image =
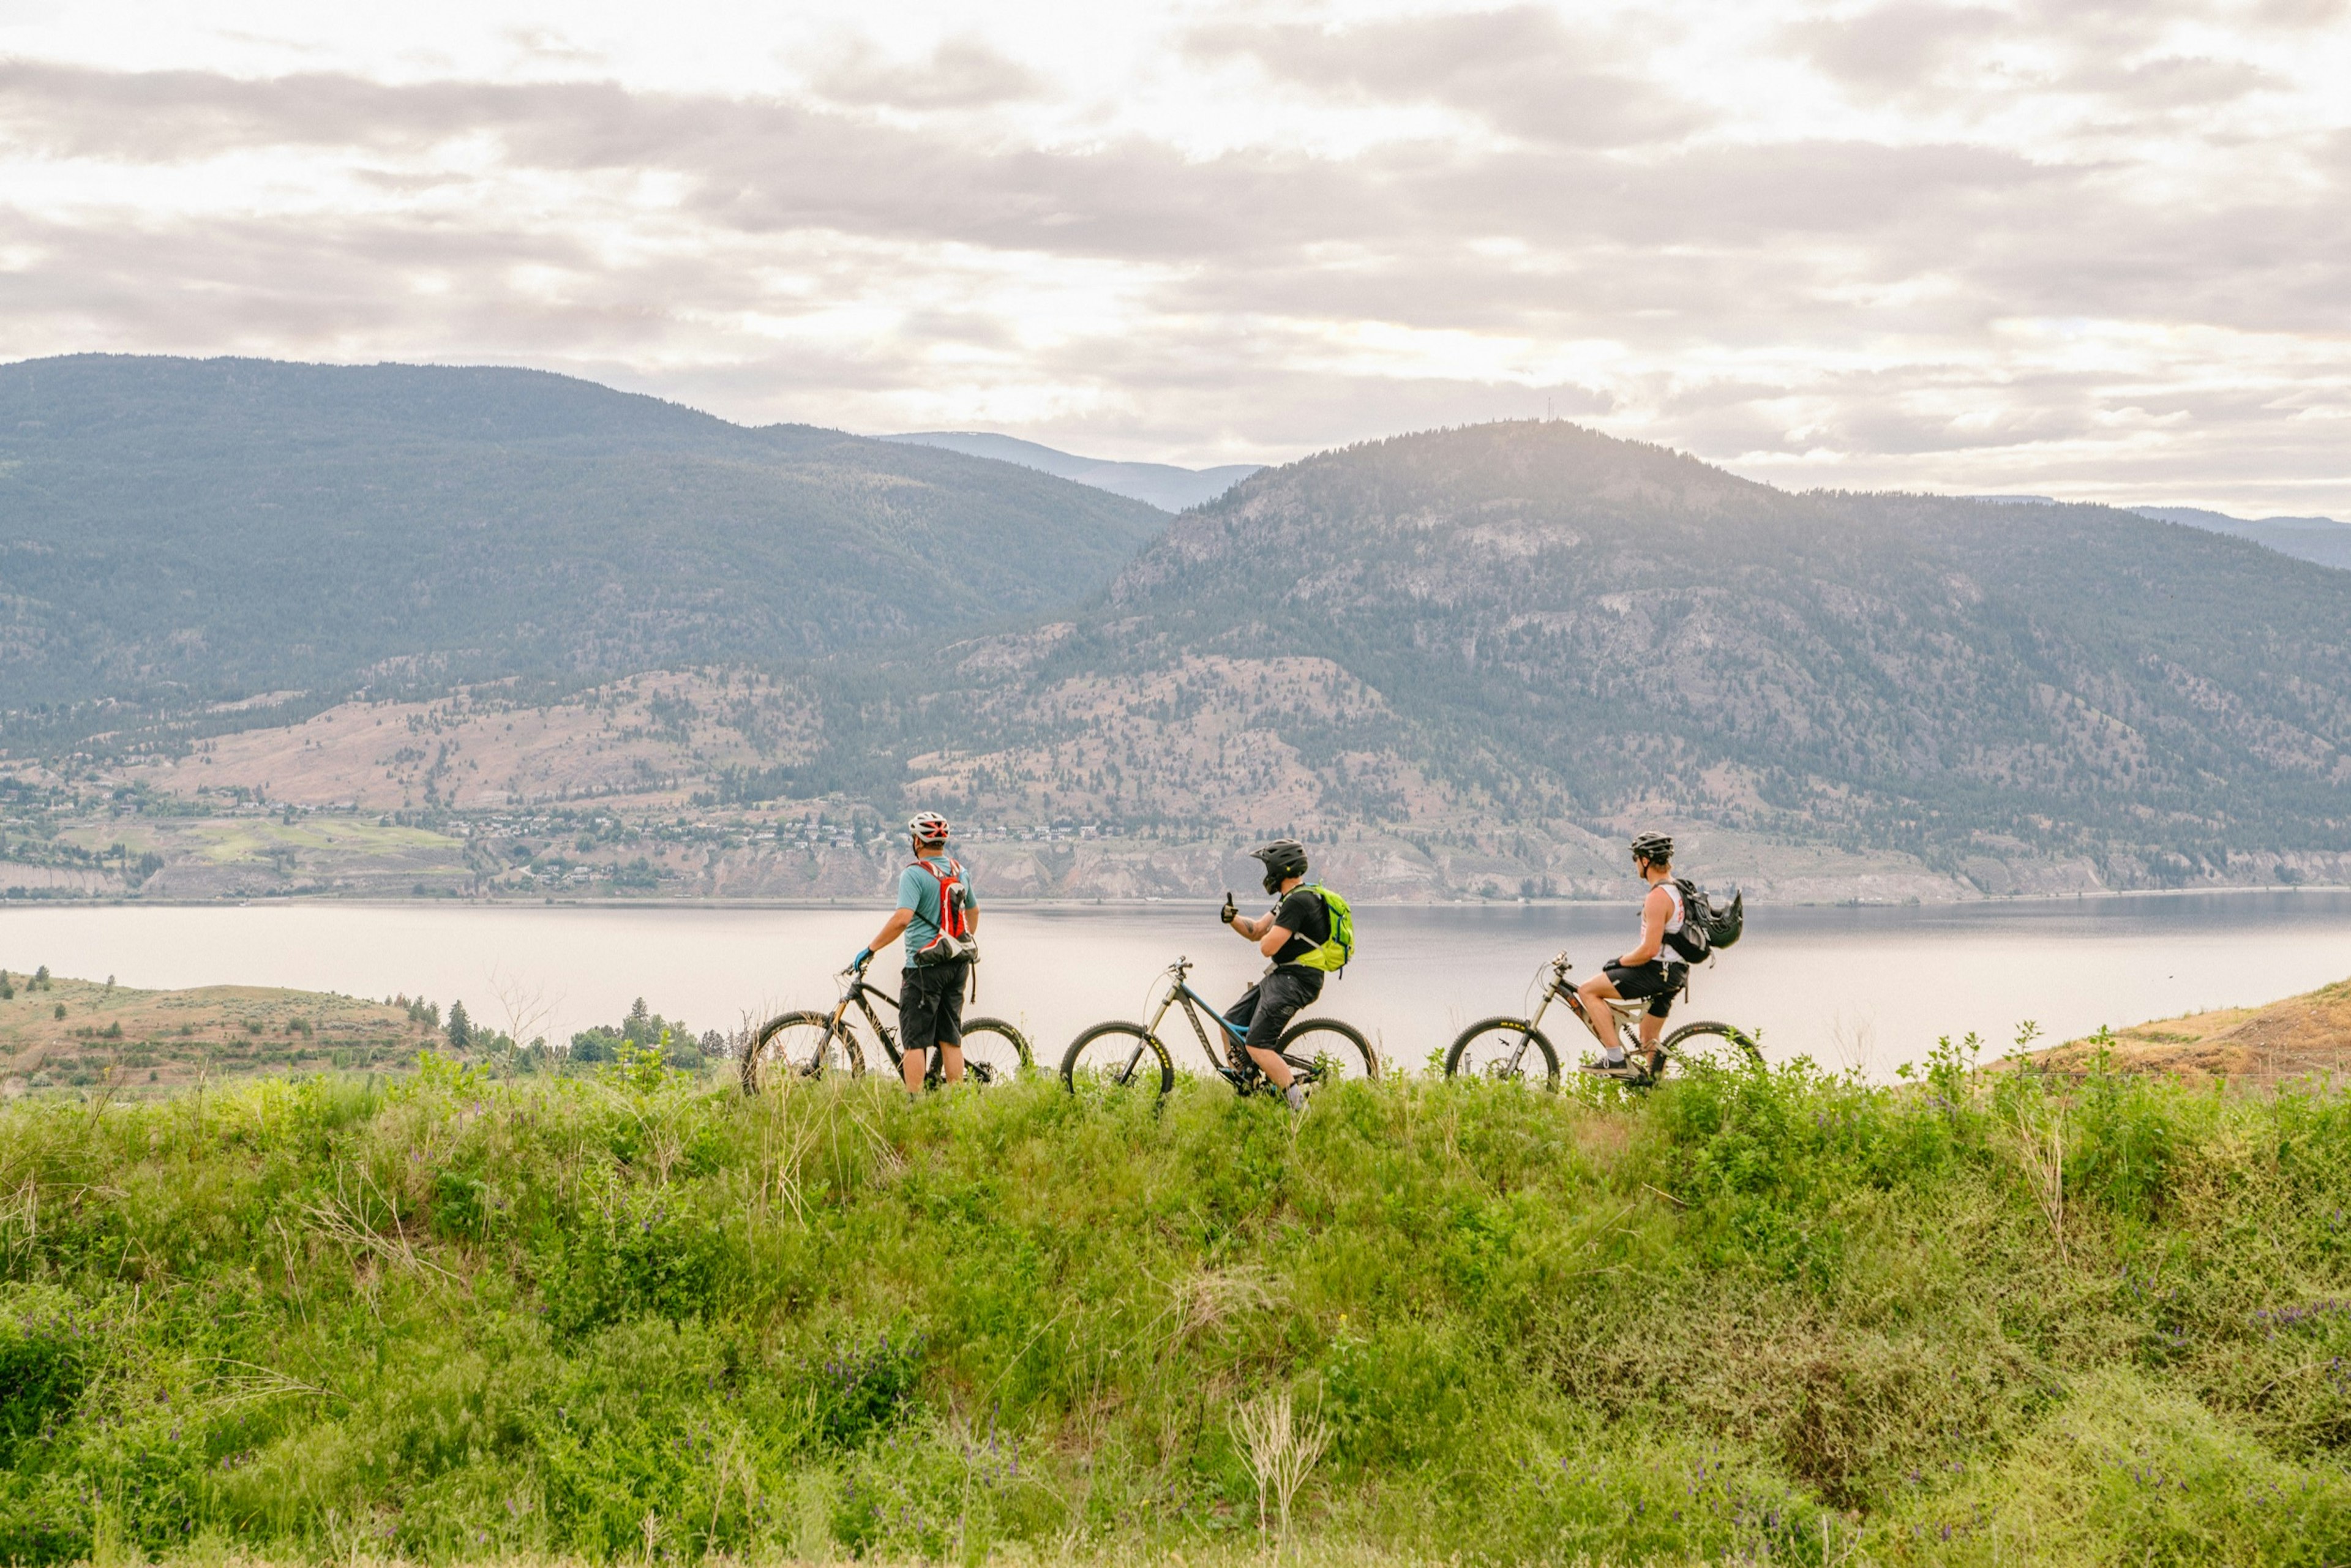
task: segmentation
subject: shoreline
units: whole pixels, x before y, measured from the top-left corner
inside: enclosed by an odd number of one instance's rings
[[[704,897],[626,899],[340,896],[315,894],[187,899],[87,896],[0,898],[0,910],[41,908],[213,909],[286,906],[409,909],[815,911],[871,908],[882,892],[870,898],[796,899]],[[1750,909],[1951,909],[1999,905],[2036,905],[2141,899],[2351,894],[2351,883],[2229,885],[2185,888],[2103,889],[2093,892],[1996,894],[1945,899],[1747,900]],[[1428,910],[1552,908],[1610,908],[1631,900],[1602,897],[1416,900],[1353,898],[1353,908]],[[1215,907],[1217,897],[1034,898],[1008,894],[989,899],[989,906],[1028,911],[1175,907],[1196,904]]]

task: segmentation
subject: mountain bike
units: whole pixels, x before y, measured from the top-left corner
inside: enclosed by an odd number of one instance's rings
[[[1539,1071],[1548,1089],[1557,1089],[1562,1075],[1558,1051],[1540,1027],[1544,1013],[1554,999],[1563,1003],[1580,1020],[1587,1014],[1568,976],[1573,965],[1563,951],[1550,961],[1543,998],[1531,1019],[1491,1018],[1469,1026],[1452,1043],[1444,1058],[1447,1076],[1529,1082]],[[1704,1062],[1717,1068],[1762,1065],[1761,1050],[1746,1031],[1719,1021],[1694,1021],[1669,1031],[1658,1042],[1655,1062],[1639,1044],[1638,1025],[1650,999],[1609,1001],[1610,1035],[1625,1047],[1635,1071],[1626,1082],[1644,1088]]]
[[[893,1030],[874,1009],[877,1001],[894,1013],[899,1006],[895,998],[867,982],[861,968],[842,971],[843,990],[831,1011],[797,1010],[768,1019],[752,1035],[740,1061],[741,1081],[746,1094],[758,1094],[763,1075],[814,1079],[840,1070],[860,1078],[866,1072],[865,1051],[849,1010],[855,1006],[880,1043],[893,1073],[902,1071],[903,1055]],[[1008,1021],[985,1017],[964,1020],[962,1047],[967,1079],[980,1085],[1013,1080],[1032,1065],[1031,1047],[1023,1033]],[[925,1077],[926,1087],[936,1087],[942,1081],[938,1052],[932,1052]]]
[[[1171,1008],[1181,1008],[1214,1071],[1239,1094],[1280,1094],[1241,1047],[1249,1030],[1231,1022],[1186,979],[1192,961],[1181,956],[1165,973],[1171,983],[1146,1023],[1114,1021],[1095,1025],[1077,1036],[1063,1056],[1060,1072],[1066,1087],[1075,1092],[1081,1075],[1113,1088],[1142,1087],[1155,1074],[1157,1095],[1170,1093],[1175,1082],[1174,1061],[1157,1031]],[[1376,1051],[1361,1032],[1338,1019],[1317,1018],[1293,1023],[1280,1037],[1277,1047],[1299,1082],[1310,1086],[1329,1081],[1378,1076]],[[1228,1048],[1221,1055],[1212,1045],[1201,1015],[1217,1024]]]

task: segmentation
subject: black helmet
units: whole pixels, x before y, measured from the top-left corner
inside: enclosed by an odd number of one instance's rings
[[[1674,852],[1674,841],[1669,835],[1655,831],[1644,831],[1632,838],[1630,849],[1635,858],[1646,861],[1653,864],[1669,864]]]
[[[1266,870],[1263,884],[1268,894],[1279,893],[1281,882],[1291,876],[1302,875],[1308,868],[1308,858],[1303,846],[1295,840],[1282,839],[1271,841],[1250,852],[1251,856],[1264,863]]]

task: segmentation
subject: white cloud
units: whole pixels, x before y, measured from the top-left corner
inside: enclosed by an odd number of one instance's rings
[[[0,6],[0,355],[106,350],[532,363],[682,398],[731,417],[888,428],[993,426],[1106,455],[1197,462],[1265,458],[1409,427],[1556,410],[1788,482],[2047,492],[2351,514],[2340,411],[2351,404],[2351,13],[2316,0],[1832,4],[1134,5],[169,5]]]

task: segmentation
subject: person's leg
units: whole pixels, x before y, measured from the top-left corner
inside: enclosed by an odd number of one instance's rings
[[[1614,1059],[1621,1058],[1621,1047],[1614,1034],[1612,1015],[1606,1004],[1620,998],[1620,991],[1605,972],[1588,980],[1576,990],[1583,1019],[1603,1049],[1604,1056]]]
[[[1263,999],[1263,981],[1251,986],[1223,1016],[1228,1021],[1242,1030],[1246,1034],[1253,1030],[1257,1011]],[[1228,1035],[1223,1042],[1225,1056],[1236,1070],[1242,1068],[1244,1058]]]
[[[904,1088],[911,1096],[922,1093],[928,1061],[928,1053],[937,1036],[937,989],[932,980],[937,971],[910,967],[903,972],[900,1005],[901,1057],[899,1064]]]
[[[1651,1000],[1642,1017],[1639,1028],[1640,1044],[1649,1070],[1653,1074],[1662,1068],[1662,1058],[1656,1047],[1675,999],[1687,979],[1687,969],[1667,968],[1667,984]]]
[[[1612,1071],[1625,1065],[1626,1056],[1614,1016],[1604,1005],[1611,997],[1636,1002],[1671,993],[1667,969],[1661,964],[1655,963],[1635,967],[1609,965],[1602,975],[1578,991],[1586,1009],[1585,1021],[1604,1044],[1603,1066]],[[1656,1040],[1656,1019],[1645,1009],[1639,1033],[1644,1049]]]
[[[1278,1050],[1280,1038],[1298,1011],[1320,995],[1320,976],[1310,978],[1290,970],[1278,970],[1260,983],[1261,996],[1255,1008],[1244,1045],[1250,1059],[1277,1087],[1288,1092],[1292,1086],[1295,1075]]]
[[[961,1013],[968,979],[968,962],[959,962],[941,967],[941,974],[946,977],[937,1006],[934,1036],[940,1056],[944,1081],[948,1084],[961,1083],[966,1073],[961,1047]]]

